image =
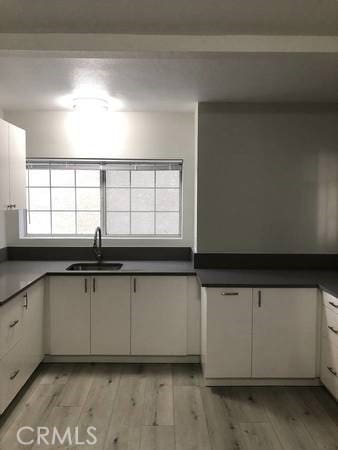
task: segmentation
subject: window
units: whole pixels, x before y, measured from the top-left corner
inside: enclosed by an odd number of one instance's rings
[[[53,160],[28,160],[27,165],[27,206],[26,235],[56,236],[93,235],[96,226],[101,226],[104,235],[116,237],[165,237],[172,236],[179,237],[181,233],[182,201],[182,161],[113,161],[69,160],[65,161]]]

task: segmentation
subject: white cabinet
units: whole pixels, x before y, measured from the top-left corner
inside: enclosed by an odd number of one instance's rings
[[[322,311],[321,345],[321,354],[320,377],[322,382],[338,401],[338,299],[329,294],[324,292],[323,294]]]
[[[317,289],[289,288],[267,288],[265,289],[254,289],[253,304],[253,343],[252,376],[259,378],[314,378],[316,374],[317,317],[318,303]]]
[[[130,276],[96,276],[91,278],[91,354],[130,355]]]
[[[318,319],[318,289],[289,288],[266,288],[262,289],[240,288],[202,288],[202,359],[203,371],[206,378],[315,378],[317,365]]]
[[[44,289],[44,280],[41,280],[25,291],[13,299],[1,308],[1,339],[4,338],[1,346],[0,365],[0,413],[1,415],[42,360],[44,355],[43,334]]]
[[[134,355],[185,355],[187,352],[187,277],[183,276],[138,276],[132,278],[132,303],[131,308],[132,314],[131,325],[131,353]]]
[[[8,127],[8,123],[1,119],[0,120],[0,210],[7,209],[10,201],[9,186],[9,164],[8,141],[9,135]]]
[[[11,124],[9,124],[9,203],[12,209],[22,209],[26,207],[25,193],[26,177],[26,132],[22,129]]]
[[[49,325],[47,324],[49,331],[49,354],[54,355],[87,355],[91,354],[104,355],[130,355],[130,276],[71,276],[50,276],[49,285]]]
[[[202,288],[202,363],[204,376],[208,378],[233,378],[242,377],[247,378],[251,376],[251,344],[252,322],[252,288]]]
[[[0,358],[13,348],[22,337],[23,321],[23,308],[22,297],[23,296],[19,295],[1,307],[0,314]]]
[[[200,355],[201,351],[201,288],[196,276],[188,276],[188,285],[187,308],[187,355]]]
[[[1,119],[0,120],[0,205],[0,209],[20,209],[25,208],[26,157],[26,135],[25,131]]]
[[[26,364],[26,372],[31,374],[44,357],[44,279],[35,284],[24,293],[23,316],[23,336],[24,360]]]
[[[53,355],[85,355],[90,353],[90,277],[78,276],[55,276],[49,278],[49,322],[48,326],[49,330],[49,353]]]

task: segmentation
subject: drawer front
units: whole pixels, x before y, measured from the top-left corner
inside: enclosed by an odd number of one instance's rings
[[[18,343],[22,336],[23,324],[23,305],[22,296],[18,296],[18,297],[12,300],[2,307],[0,311],[0,358],[6,354],[9,351]]]
[[[1,376],[0,381],[0,414],[4,411],[19,391],[27,379],[27,372],[25,366],[22,343],[21,340],[17,345],[0,360],[0,372]]]
[[[338,348],[338,314],[337,314],[330,309],[328,308],[323,308],[322,315],[322,336],[325,337],[329,340],[332,345],[336,345]]]
[[[338,346],[333,346],[327,338],[322,338],[321,369],[321,374],[320,378],[323,383],[336,399],[338,399]]]
[[[329,309],[338,314],[338,299],[335,297],[325,292],[323,292],[323,299],[324,307],[328,308]]]
[[[224,297],[224,300],[228,299],[228,300],[245,297],[246,298],[250,297],[252,300],[252,288],[244,288],[228,287],[224,287],[222,288],[207,288],[207,293],[208,299],[210,299],[220,297]]]

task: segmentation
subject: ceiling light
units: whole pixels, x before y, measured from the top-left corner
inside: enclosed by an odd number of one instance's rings
[[[73,99],[73,109],[78,112],[104,112],[108,111],[108,109],[109,105],[107,100],[99,98],[82,97],[78,97]]]

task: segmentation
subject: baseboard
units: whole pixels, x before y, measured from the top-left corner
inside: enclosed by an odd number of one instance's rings
[[[223,379],[215,378],[214,379],[208,378],[204,378],[204,385],[207,386],[317,386],[321,385],[320,378],[302,379],[263,379],[255,379],[249,378],[245,379],[237,378],[227,378]]]
[[[45,355],[43,362],[52,363],[174,363],[200,363],[200,355],[175,356],[129,356],[131,355],[123,356],[97,355]]]

